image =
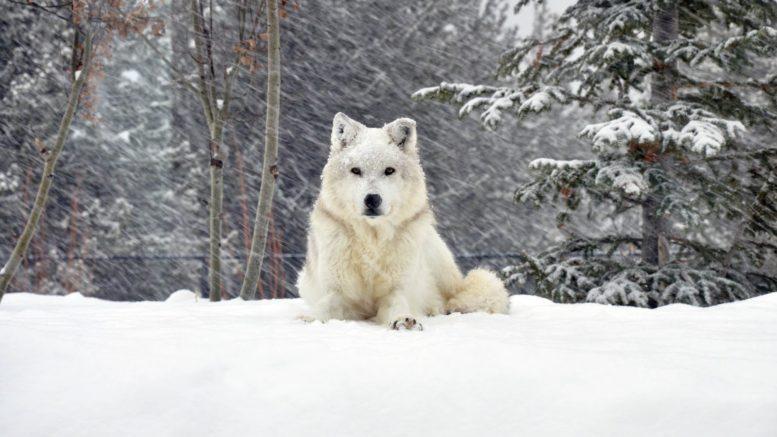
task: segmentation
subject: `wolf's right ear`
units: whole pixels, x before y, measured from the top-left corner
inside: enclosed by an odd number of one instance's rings
[[[333,149],[339,150],[348,147],[356,137],[359,132],[364,126],[342,113],[338,112],[334,117],[333,121],[331,137],[331,145]]]

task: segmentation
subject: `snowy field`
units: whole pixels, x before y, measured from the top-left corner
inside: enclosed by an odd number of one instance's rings
[[[396,332],[364,322],[305,323],[295,319],[305,310],[301,300],[209,303],[179,291],[168,302],[114,303],[72,295],[64,298],[10,293],[0,305],[0,436],[111,436],[430,435],[669,436],[777,436],[777,293],[746,301],[705,309],[676,305],[651,310],[586,304],[560,305],[535,297],[513,296],[511,315],[455,315],[425,319],[423,332]]]

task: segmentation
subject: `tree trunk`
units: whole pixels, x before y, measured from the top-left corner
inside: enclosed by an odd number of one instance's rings
[[[668,253],[666,235],[666,220],[659,214],[658,210],[662,201],[662,196],[653,190],[642,203],[642,260],[646,263],[654,265],[661,265],[667,258],[663,255]],[[677,3],[673,1],[664,3],[654,16],[653,25],[653,41],[659,44],[666,44],[677,38],[679,21]],[[673,77],[672,73],[675,67],[675,63],[665,65],[661,59],[657,64],[651,85],[651,103],[656,104],[664,104],[674,99],[673,84]],[[658,172],[662,169],[664,156],[659,155],[658,160],[654,165]]]
[[[24,208],[27,209],[31,207],[30,191],[30,187],[32,183],[33,171],[33,167],[28,167],[25,176],[22,193],[22,203]],[[34,271],[31,271],[29,259],[27,257],[23,257],[23,262],[22,267],[25,279],[26,279],[26,291],[32,291],[36,288],[33,284]],[[40,228],[38,231],[38,235],[40,235]]]
[[[85,37],[82,64],[82,68],[73,81],[65,112],[60,122],[54,147],[49,151],[45,147],[40,151],[45,161],[38,189],[33,206],[22,233],[7,262],[0,272],[0,301],[3,296],[25,254],[30,241],[34,234],[41,216],[47,204],[49,191],[53,180],[56,164],[68,135],[72,121],[78,105],[81,91],[88,77],[93,55],[92,48],[93,36],[90,34]]]
[[[271,225],[270,229],[271,241],[272,264],[273,292],[273,298],[281,297],[285,297],[285,268],[282,259],[282,235],[280,235],[275,224],[275,216],[271,214]]]
[[[80,173],[77,178],[75,190],[71,196],[69,231],[69,240],[66,253],[67,273],[65,287],[68,294],[76,291],[76,284],[72,275],[73,266],[75,262],[75,254],[78,243],[78,233],[79,197],[83,177]]]
[[[41,290],[41,285],[48,274],[49,266],[48,256],[45,249],[47,244],[46,236],[47,236],[47,225],[45,212],[45,208],[39,220],[37,234],[34,243],[33,249],[36,254],[36,261],[34,265],[35,277],[35,286],[33,291],[38,292]]]
[[[251,226],[250,217],[250,212],[248,204],[248,194],[243,155],[239,147],[237,145],[234,149],[235,153],[240,195],[239,199],[241,211],[241,233],[243,238],[244,250],[244,254],[247,258],[251,248],[251,235],[250,230]],[[263,298],[264,292],[261,279],[257,283],[257,290],[259,298]],[[246,272],[241,270],[239,277],[241,284]]]
[[[240,195],[239,201],[241,212],[241,232],[246,255],[250,252],[251,242],[249,231],[250,225],[250,211],[247,203],[248,199],[243,157],[239,147],[235,147],[234,150],[236,159],[236,163],[238,175],[238,183]]]
[[[280,36],[277,0],[267,0],[269,42],[268,47],[268,82],[265,144],[261,185],[253,232],[251,249],[247,263],[246,274],[243,281],[240,294],[241,298],[246,300],[255,298],[257,283],[259,279],[267,241],[268,225],[276,179],[278,175],[277,161],[278,149],[278,133],[281,77],[280,68]]]
[[[209,207],[209,297],[210,301],[220,301],[222,284],[220,260],[221,244],[222,222],[223,184],[223,160],[221,150],[221,144],[223,128],[217,125],[210,141],[210,149],[211,153],[210,166],[210,181],[211,191]]]

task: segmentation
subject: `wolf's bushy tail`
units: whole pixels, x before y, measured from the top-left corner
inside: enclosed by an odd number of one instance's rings
[[[491,313],[507,313],[509,308],[509,302],[508,293],[503,283],[494,272],[484,269],[479,268],[469,271],[463,280],[457,293],[449,299],[446,305],[447,312],[461,312],[463,313],[481,311]]]

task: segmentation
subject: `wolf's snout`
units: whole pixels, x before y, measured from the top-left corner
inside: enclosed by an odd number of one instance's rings
[[[379,208],[382,202],[382,199],[380,195],[376,194],[368,194],[365,198],[364,203],[365,201],[365,206],[369,209],[375,209]]]
[[[377,194],[369,194],[365,196],[364,203],[366,208],[365,215],[371,216],[375,216],[380,215],[379,208],[382,202],[381,196]]]

